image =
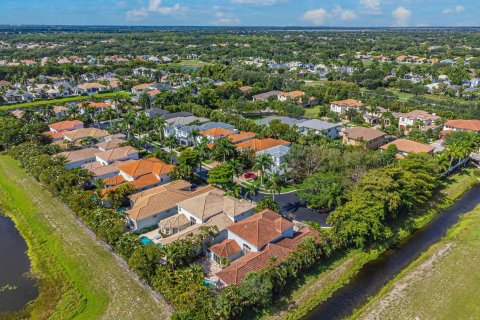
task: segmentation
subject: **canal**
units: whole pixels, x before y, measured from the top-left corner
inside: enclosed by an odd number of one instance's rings
[[[26,243],[15,226],[14,222],[10,218],[0,214],[0,319],[2,312],[12,312],[24,309],[28,303],[36,298],[39,294],[35,279],[30,276],[30,272],[31,264],[27,252],[28,248]]]
[[[447,209],[436,216],[433,221],[423,229],[416,232],[406,239],[397,247],[391,249],[384,253],[376,260],[366,264],[356,276],[346,285],[337,291],[327,300],[316,307],[305,319],[310,320],[329,320],[342,319],[349,316],[357,309],[361,307],[367,302],[369,298],[375,295],[392,279],[402,270],[412,263],[425,251],[432,245],[440,240],[445,234],[448,229],[456,223],[461,215],[474,209],[480,202],[480,186],[476,186],[465,193],[460,200]]]

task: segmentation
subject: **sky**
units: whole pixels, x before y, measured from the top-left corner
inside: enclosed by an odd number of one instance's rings
[[[480,0],[474,0],[303,0],[0,0],[0,24],[101,25],[183,26],[306,26],[341,27],[387,27],[480,26]]]

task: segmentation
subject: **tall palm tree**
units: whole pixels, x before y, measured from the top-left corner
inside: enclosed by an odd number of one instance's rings
[[[72,105],[68,107],[68,115],[72,117],[73,119],[77,119],[80,113],[79,107],[76,105]]]
[[[40,115],[43,117],[46,122],[50,122],[51,118],[52,118],[56,115],[55,114],[53,110],[53,106],[49,105],[47,106],[43,106],[40,111]]]
[[[173,150],[176,144],[177,144],[177,140],[175,136],[171,135],[165,139],[165,143],[168,148],[169,148],[171,160],[171,163],[173,163]]]
[[[153,123],[154,131],[155,129],[158,133],[158,136],[159,140],[163,140],[164,136],[164,130],[166,126],[166,123],[164,117],[159,115],[157,115],[153,117]]]
[[[285,182],[284,177],[281,176],[277,171],[273,171],[268,178],[265,185],[267,190],[271,193],[272,193],[272,198],[274,202],[275,200],[275,194],[279,194],[284,183]]]
[[[131,134],[133,125],[134,125],[136,117],[136,113],[135,110],[131,109],[127,111],[127,112],[123,117],[123,124],[124,128],[127,132],[127,139],[130,139]]]
[[[256,185],[253,183],[249,184],[246,184],[245,189],[245,195],[244,195],[247,200],[248,198],[252,201],[257,194],[258,194],[258,190],[257,185]]]
[[[223,156],[223,162],[225,162],[228,156],[229,157],[234,156],[236,152],[236,148],[234,144],[232,143],[230,139],[226,138],[222,138],[218,140],[217,140],[214,145],[213,151],[216,156]]]
[[[242,190],[242,187],[238,184],[234,183],[232,187],[226,193],[226,194],[236,198],[239,198],[240,194]]]
[[[263,178],[266,170],[270,169],[273,164],[273,160],[271,156],[265,154],[261,154],[261,155],[255,158],[254,165],[252,169],[256,171],[260,171],[261,185],[262,189],[263,187]]]
[[[111,128],[112,125],[112,119],[117,116],[117,113],[113,109],[112,107],[108,107],[108,108],[104,110],[102,114],[104,118],[109,120],[109,124]]]
[[[194,129],[190,132],[190,137],[191,137],[193,141],[193,145],[196,146],[197,142],[197,137],[200,136],[200,130],[196,128]]]

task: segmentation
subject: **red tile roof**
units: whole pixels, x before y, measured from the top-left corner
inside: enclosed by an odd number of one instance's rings
[[[147,158],[128,163],[117,168],[122,171],[128,175],[132,177],[139,177],[146,174],[153,173],[160,175],[161,174],[167,174],[171,172],[175,166],[175,165],[163,163],[163,162],[156,158]]]
[[[294,226],[294,224],[284,218],[279,214],[269,209],[266,209],[252,216],[230,226],[227,229],[254,246],[258,248],[282,236],[284,231]]]
[[[227,258],[233,256],[233,255],[238,253],[242,250],[236,241],[232,239],[225,239],[225,240],[221,242],[210,247],[210,250],[213,252],[218,256],[223,258]]]
[[[230,285],[234,284],[237,285],[243,281],[250,272],[258,272],[272,265],[272,261],[274,261],[273,266],[276,266],[280,264],[288,257],[289,253],[293,250],[307,237],[312,237],[319,238],[319,233],[315,230],[305,227],[294,234],[294,238],[285,238],[275,243],[270,243],[262,250],[258,252],[250,252],[238,259],[233,261],[230,265],[216,274],[225,284]]]
[[[68,130],[72,130],[76,127],[85,124],[81,121],[75,120],[65,120],[67,121],[63,121],[55,123],[50,124],[49,127],[54,130],[58,132]]]
[[[289,141],[273,139],[274,138],[267,138],[265,139],[254,139],[236,144],[237,148],[240,149],[252,149],[256,151],[256,152],[272,148],[273,147],[280,145],[290,145]]]
[[[445,126],[451,127],[463,130],[469,130],[473,131],[480,132],[480,120],[450,120],[445,123]]]
[[[234,132],[233,131],[222,128],[210,128],[212,129],[205,130],[200,132],[200,135],[207,136],[217,137],[222,136],[229,136],[234,134]]]
[[[228,138],[234,143],[236,143],[251,139],[253,139],[256,135],[255,133],[251,132],[239,132],[241,133],[230,135]]]
[[[406,139],[398,139],[394,141],[380,147],[381,149],[386,150],[390,145],[394,145],[397,147],[398,151],[406,153],[424,153],[422,152],[428,153],[432,152],[434,149],[434,147],[429,145],[410,140]]]
[[[363,106],[363,103],[360,101],[353,99],[344,99],[346,100],[335,101],[331,102],[331,104],[336,105],[348,107],[359,107]]]

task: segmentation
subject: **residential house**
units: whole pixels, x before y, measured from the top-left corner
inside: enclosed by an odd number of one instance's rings
[[[263,125],[269,125],[270,122],[274,120],[279,120],[282,124],[286,124],[292,127],[293,126],[305,121],[305,119],[298,120],[296,119],[283,116],[270,116],[268,117],[254,121],[258,124]]]
[[[185,229],[185,219],[176,219],[183,225],[174,225],[169,219],[165,225],[162,220],[159,225],[163,234],[169,236],[159,241],[161,244],[166,245],[176,240],[184,238],[192,234],[197,234],[201,231],[202,227],[209,226],[216,227],[218,231],[214,238],[213,243],[227,239],[227,227],[252,215],[256,206],[256,203],[243,199],[237,199],[233,197],[225,195],[225,191],[215,188],[211,190],[191,198],[178,202],[178,215],[184,215],[189,224]]]
[[[81,128],[79,129],[67,131],[64,134],[64,138],[65,140],[74,142],[87,138],[91,138],[96,140],[100,142],[104,141],[110,134],[106,131],[100,129],[94,128]]]
[[[456,130],[465,131],[471,131],[476,132],[480,135],[480,120],[449,120],[444,124],[443,131],[441,132],[445,133],[447,131],[458,131]]]
[[[370,128],[360,127],[353,127],[343,131],[343,139],[342,143],[346,145],[358,146],[362,146],[366,149],[375,150],[382,146],[385,142],[386,133],[381,131]]]
[[[302,99],[305,95],[305,92],[301,91],[293,91],[289,92],[282,92],[281,94],[277,95],[277,99],[284,102],[285,101],[292,100],[296,101],[300,104],[304,103],[303,102]]]
[[[228,136],[228,140],[229,139],[235,144],[248,141],[254,138],[255,138],[256,134],[252,132],[244,132],[240,131],[239,133],[233,134]]]
[[[282,164],[286,162],[286,157],[289,153],[290,147],[286,145],[278,145],[273,147],[256,152],[257,157],[264,154],[270,156],[272,159],[272,166],[271,171],[283,173],[283,169],[281,167]]]
[[[278,91],[274,90],[276,91],[271,91],[263,93],[262,93],[252,96],[253,101],[267,101],[270,97],[274,97],[276,98],[283,93],[282,91]]]
[[[257,152],[269,149],[274,147],[277,146],[283,145],[284,146],[289,146],[291,143],[288,141],[278,139],[268,138],[263,139],[259,139],[255,138],[257,139],[252,139],[236,144],[237,149],[241,151],[249,149],[251,149]]]
[[[120,147],[120,144],[125,143],[125,141],[120,139],[113,139],[109,140],[106,140],[97,144],[98,149],[101,151],[105,151],[116,148]]]
[[[129,197],[131,202],[131,209],[126,212],[128,225],[133,231],[140,230],[156,225],[162,220],[170,217],[178,213],[177,203],[208,191],[215,189],[211,185],[195,188],[188,182],[183,180],[177,180],[167,184],[134,194]]]
[[[87,94],[89,95],[99,93],[97,92],[108,91],[110,87],[97,83],[85,83],[77,86],[74,90],[75,91],[79,94]]]
[[[69,109],[67,107],[63,106],[54,106],[53,109],[53,111],[55,115],[55,117],[63,117],[68,115],[68,113]]]
[[[412,127],[420,127],[420,128],[432,125],[436,121],[441,118],[435,114],[431,114],[425,111],[421,110],[415,110],[408,113],[402,114],[399,119],[399,128],[403,130],[407,130]]]
[[[334,101],[330,103],[330,111],[339,114],[345,114],[348,110],[353,109],[357,110],[358,111],[363,107],[363,103],[360,101],[353,99],[345,99],[347,100]]]
[[[169,111],[163,110],[164,109],[154,108],[150,108],[152,109],[147,109],[141,112],[143,112],[148,117],[161,116],[165,116],[163,115],[169,114]]]
[[[64,121],[57,122],[55,123],[49,124],[49,128],[51,132],[56,133],[66,131],[70,131],[84,128],[84,124],[82,121],[76,120],[66,120]]]
[[[406,139],[398,139],[394,141],[384,145],[380,147],[383,151],[387,150],[390,145],[396,146],[397,150],[397,157],[402,158],[410,154],[414,154],[423,153],[433,154],[434,149],[435,148],[429,145]]]
[[[222,138],[224,138],[235,134],[235,132],[230,130],[229,130],[222,128],[216,127],[214,128],[213,128],[201,131],[200,132],[199,134],[207,139],[209,143],[211,143]]]
[[[119,147],[98,152],[95,154],[96,160],[106,166],[118,161],[124,161],[130,159],[136,160],[139,159],[138,150],[130,146],[125,146],[123,147]]]
[[[298,124],[299,131],[304,134],[316,133],[317,134],[324,133],[328,137],[334,139],[339,137],[339,133],[341,128],[341,124],[336,124],[316,119],[310,119],[312,120],[307,120]]]
[[[96,160],[96,153],[98,153],[98,148],[87,148],[78,150],[62,152],[56,155],[61,156],[66,158],[67,162],[65,165],[66,169],[78,168],[88,163],[95,162]]]
[[[221,265],[225,259],[231,262],[228,266],[216,274],[223,285],[239,285],[250,272],[258,272],[272,265],[279,265],[288,257],[290,252],[296,249],[298,245],[308,237],[319,238],[319,233],[312,229],[305,227],[299,230],[295,230],[294,224],[272,210],[267,209],[239,222],[231,225],[227,227],[228,233],[228,238],[221,242],[210,247],[210,257]]]

